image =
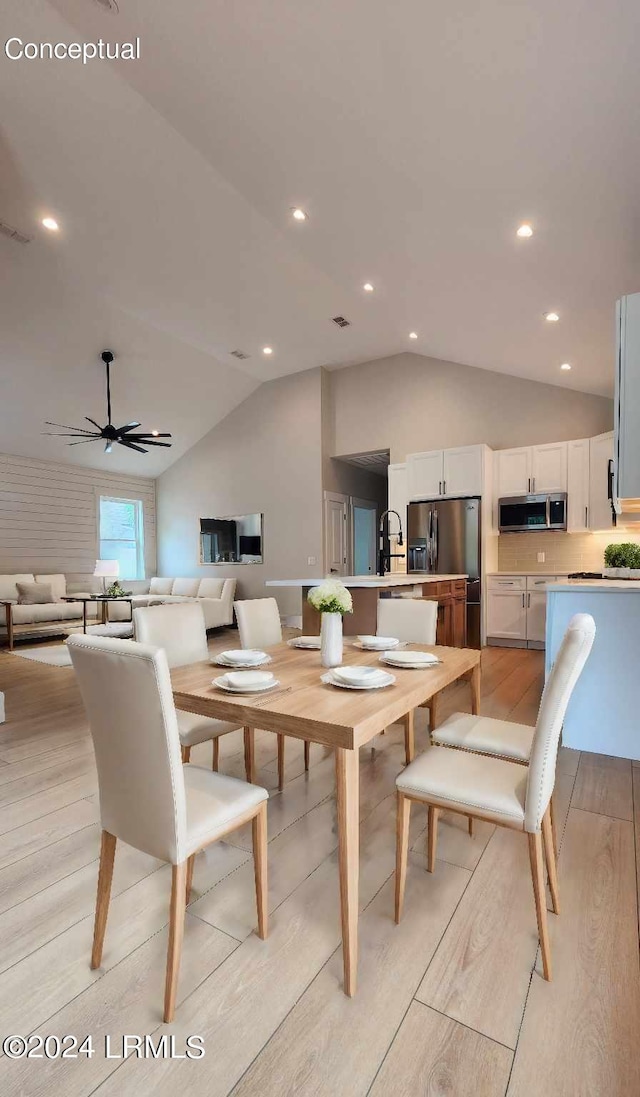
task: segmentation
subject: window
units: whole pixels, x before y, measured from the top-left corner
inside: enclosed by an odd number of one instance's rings
[[[120,569],[119,578],[126,580],[145,579],[143,506],[141,501],[100,496],[99,505],[99,559],[118,560]]]

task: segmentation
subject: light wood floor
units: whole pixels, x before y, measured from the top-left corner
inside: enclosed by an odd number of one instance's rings
[[[454,1097],[629,1097],[640,1093],[640,996],[636,843],[640,834],[640,770],[628,762],[561,749],[557,787],[561,916],[550,915],[555,978],[551,985],[541,979],[527,846],[521,835],[480,823],[469,839],[465,820],[443,817],[435,875],[425,873],[425,814],[415,809],[404,920],[393,925],[394,781],[403,761],[400,728],[393,729],[361,754],[361,957],[358,995],[351,1001],[342,995],[333,758],[312,746],[310,774],[304,775],[301,743],[287,741],[287,785],[278,795],[274,736],[257,734],[258,780],[269,788],[270,938],[262,943],[253,932],[255,916],[249,829],[199,855],[187,920],[176,1023],[161,1023],[170,869],[125,846],[118,850],[103,966],[97,973],[88,968],[100,837],[93,753],[72,672],[0,653],[0,687],[6,694],[8,721],[0,730],[0,1034],[93,1034],[99,1049],[91,1060],[0,1060],[0,1094],[116,1097],[148,1095],[332,1095],[450,1095]],[[533,724],[542,684],[541,653],[489,648],[483,655],[483,713]],[[104,1058],[104,1035],[174,1033],[179,1053],[188,1034],[204,1037],[206,1054],[201,1060]],[[241,733],[222,739],[221,770],[243,777]],[[467,685],[448,690],[441,713],[470,707]],[[418,748],[426,748],[425,713],[419,713]],[[210,764],[210,746],[194,750],[194,761]]]

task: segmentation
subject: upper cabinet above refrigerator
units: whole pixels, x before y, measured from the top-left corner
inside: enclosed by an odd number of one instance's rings
[[[483,489],[484,461],[484,446],[476,445],[407,455],[407,466],[408,497],[410,501],[428,500],[445,497],[479,496]]]

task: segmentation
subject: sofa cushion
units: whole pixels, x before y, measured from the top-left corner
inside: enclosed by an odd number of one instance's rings
[[[51,604],[54,600],[52,593],[51,585],[37,582],[29,583],[21,583],[16,583],[18,592],[18,603],[21,605]]]
[[[197,597],[200,579],[176,578],[172,584],[171,594],[186,597]]]
[[[46,575],[36,575],[35,579],[37,583],[45,583],[50,585],[53,597],[53,601],[60,601],[67,595],[67,586],[65,574],[48,574]]]
[[[60,602],[62,603],[54,603],[31,605],[15,605],[12,610],[12,618],[15,625],[42,623],[58,621],[68,621],[73,620],[82,621],[82,603]],[[96,618],[98,606],[87,605],[87,618]]]
[[[0,601],[13,601],[17,602],[18,596],[17,583],[33,583],[35,580],[33,574],[24,573],[26,574],[6,575],[0,575]]]
[[[197,593],[197,597],[202,598],[221,598],[224,586],[224,579],[205,578],[200,581]]]
[[[170,578],[161,578],[155,577],[150,580],[149,594],[171,594],[174,580]]]

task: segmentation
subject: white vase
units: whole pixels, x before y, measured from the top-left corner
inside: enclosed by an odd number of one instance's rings
[[[338,613],[330,613],[324,612],[321,617],[321,661],[323,666],[329,668],[338,666],[342,663],[343,647],[342,614]]]

